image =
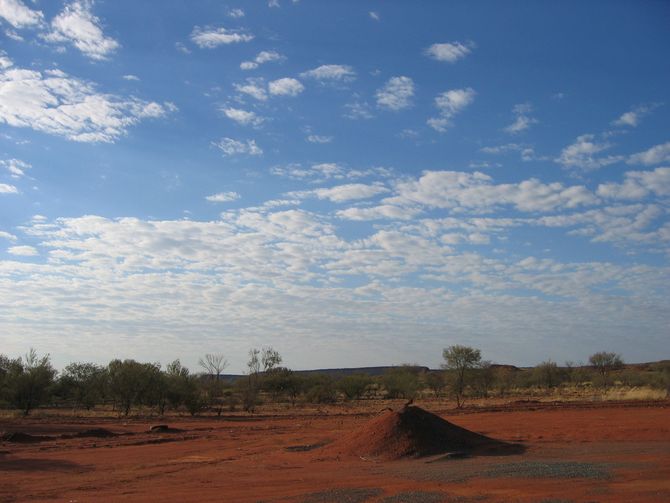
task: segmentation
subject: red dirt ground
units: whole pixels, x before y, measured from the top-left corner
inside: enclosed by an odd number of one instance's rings
[[[476,456],[460,459],[411,458],[394,461],[335,455],[332,449],[343,438],[351,439],[352,431],[365,431],[380,415],[365,413],[364,407],[332,408],[318,412],[288,410],[273,417],[171,418],[160,421],[175,429],[164,432],[148,432],[155,420],[90,419],[55,417],[0,421],[0,432],[17,432],[49,438],[33,442],[0,441],[0,502],[36,501],[91,502],[96,501],[173,502],[271,502],[302,503],[480,501],[538,502],[543,501],[670,501],[670,402],[599,404],[513,404],[489,410],[440,410],[439,416],[459,426],[501,441],[520,442],[527,448],[523,454]],[[433,411],[440,408],[431,403],[419,405]]]

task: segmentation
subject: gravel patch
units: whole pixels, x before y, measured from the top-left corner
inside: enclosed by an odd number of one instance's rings
[[[551,462],[525,461],[516,463],[504,463],[495,465],[486,469],[480,476],[491,478],[503,477],[524,478],[548,478],[571,479],[579,478],[598,479],[606,479],[611,478],[611,473],[608,466],[603,464],[576,462]]]
[[[310,494],[301,499],[301,503],[363,503],[381,494],[382,490],[378,488],[340,488],[338,489],[332,489]]]

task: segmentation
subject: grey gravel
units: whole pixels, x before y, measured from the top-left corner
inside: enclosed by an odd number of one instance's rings
[[[363,503],[374,497],[379,496],[383,491],[378,488],[342,488],[338,489],[332,489],[310,494],[301,499],[301,503]]]
[[[611,474],[609,468],[603,464],[576,462],[548,462],[526,461],[524,462],[499,464],[488,468],[479,476],[492,478],[501,477],[540,478],[559,478],[572,479],[576,478],[605,479],[611,478]]]

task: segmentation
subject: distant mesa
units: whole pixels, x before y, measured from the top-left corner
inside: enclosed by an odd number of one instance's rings
[[[472,455],[497,455],[520,454],[525,450],[522,445],[504,442],[473,432],[453,424],[436,415],[416,406],[406,406],[397,411],[391,410],[371,420],[360,428],[348,434],[328,445],[321,451],[325,454],[341,457],[354,456],[365,458],[374,458],[386,460],[443,455],[444,458],[461,457]]]

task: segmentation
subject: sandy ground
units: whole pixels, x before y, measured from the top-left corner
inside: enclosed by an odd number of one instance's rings
[[[411,459],[387,462],[373,459],[329,457],[320,447],[369,422],[372,405],[296,411],[257,417],[240,416],[217,418],[163,418],[176,431],[149,433],[147,429],[158,420],[89,419],[60,417],[0,420],[0,432],[20,432],[47,437],[38,442],[0,442],[0,502],[37,501],[90,502],[94,501],[175,502],[260,502],[315,503],[483,501],[539,502],[543,501],[670,502],[670,402],[648,403],[602,404],[514,404],[476,411],[434,410],[450,422],[494,438],[524,444],[526,452],[507,456],[477,456],[460,459]],[[75,437],[75,433],[101,427],[118,434],[112,437]],[[432,404],[418,404],[430,410]]]

